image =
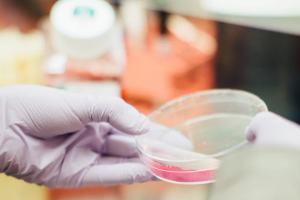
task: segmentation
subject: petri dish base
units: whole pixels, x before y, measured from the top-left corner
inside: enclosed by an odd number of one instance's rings
[[[264,102],[256,96],[247,92],[236,90],[209,90],[211,91],[202,92],[179,98],[164,105],[148,116],[157,128],[143,135],[136,137],[140,158],[149,168],[152,173],[157,177],[162,180],[174,183],[185,184],[202,184],[214,182],[216,179],[215,174],[220,165],[220,158],[225,155],[247,144],[244,133],[251,120],[257,113],[267,111],[267,108]]]

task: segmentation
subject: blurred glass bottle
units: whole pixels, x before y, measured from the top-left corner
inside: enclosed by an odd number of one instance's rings
[[[53,7],[50,14],[50,18],[47,22],[43,23],[43,29],[45,33],[47,42],[47,51],[44,64],[44,69],[47,74],[47,85],[76,92],[114,96],[120,96],[120,80],[122,69],[126,62],[125,51],[122,27],[116,15],[113,7],[105,1],[101,0],[59,0]]]

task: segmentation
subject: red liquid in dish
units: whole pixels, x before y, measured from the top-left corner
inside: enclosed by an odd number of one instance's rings
[[[149,163],[151,172],[155,174],[157,176],[171,181],[185,183],[190,183],[203,182],[203,183],[208,182],[212,182],[216,179],[215,178],[216,169],[212,169],[200,171],[189,170],[185,170],[178,168],[164,165],[156,163]]]

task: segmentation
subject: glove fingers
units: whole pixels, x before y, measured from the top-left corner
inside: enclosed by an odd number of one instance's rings
[[[255,134],[254,133],[249,126],[248,126],[245,131],[246,138],[250,143],[254,143],[254,142],[256,138]]]
[[[115,156],[126,157],[138,157],[138,147],[137,149],[135,138],[131,136],[125,134],[112,127],[110,131],[110,135],[107,136],[104,146],[102,150],[102,153],[111,155]],[[191,142],[180,133],[174,130],[172,130],[161,125],[152,123],[151,128],[149,132],[152,138],[149,138],[162,144],[162,148],[166,145],[171,145],[180,149],[185,150],[193,150],[193,146]]]
[[[247,140],[252,143],[256,143],[259,138],[261,137],[261,133],[266,133],[270,132],[268,130],[276,129],[281,128],[279,124],[280,124],[282,119],[285,120],[279,116],[271,112],[260,112],[262,113],[258,113],[252,120],[250,124],[246,129],[245,133],[246,137]]]
[[[136,135],[145,133],[149,130],[150,126],[148,119],[134,108],[119,98],[102,98],[97,96],[78,94],[40,86],[27,86],[13,86],[7,89],[2,93],[7,101],[9,102],[6,107],[7,111],[9,111],[11,116],[15,117],[14,121],[18,121],[19,126],[28,134],[41,138],[50,138],[55,136],[78,131],[83,129],[86,124],[93,122],[106,122],[123,132],[127,134]]]
[[[132,136],[120,134],[111,134],[106,137],[106,139],[104,145],[102,149],[102,154],[106,154],[114,156],[125,157],[129,158],[130,157],[138,157],[138,152],[135,140],[136,139]]]
[[[261,112],[254,117],[249,125],[246,130],[246,137],[248,141],[257,144],[265,144],[263,145],[270,144],[272,145],[277,144],[282,144],[291,143],[289,142],[284,142],[285,140],[289,138],[284,134],[288,133],[292,134],[293,133],[298,133],[299,131],[299,125],[271,112]],[[290,140],[293,141],[298,141],[298,134],[296,134],[297,137],[292,136],[294,140]],[[285,135],[283,137],[279,136],[281,135]]]
[[[83,110],[83,112],[79,115],[87,115],[89,119],[95,122],[107,122],[114,127],[119,130],[127,134],[136,135],[143,134],[149,131],[150,127],[150,123],[146,116],[141,114],[134,108],[119,98],[102,98],[95,96],[88,96],[88,101],[87,101],[89,109],[88,110],[89,112],[86,112],[87,110]]]
[[[109,186],[123,184],[130,184],[139,182],[139,183],[148,181],[155,180],[154,176],[150,172],[147,167],[136,158],[132,159],[116,158],[109,157],[100,159],[100,163],[90,168],[86,174],[82,181],[81,186],[99,186],[97,185],[105,186]]]
[[[193,145],[189,140],[189,139],[184,136],[184,135],[177,131],[156,123],[151,123],[151,128],[149,132],[149,138],[148,139],[156,140],[157,141],[183,149],[192,151],[194,149]]]

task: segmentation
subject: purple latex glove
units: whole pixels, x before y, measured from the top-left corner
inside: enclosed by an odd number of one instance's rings
[[[273,113],[269,112],[263,112],[256,115],[246,130],[246,137],[249,142],[259,145],[276,146],[286,147],[290,148],[294,148],[300,150],[300,126],[293,122],[283,118]]]
[[[51,188],[58,187],[66,188],[71,187],[93,186],[100,185],[104,186],[120,184],[127,184],[150,181],[154,178],[137,156],[137,149],[133,135],[146,133],[150,128],[150,124],[146,117],[120,99],[116,98],[106,98],[72,93],[50,88],[37,86],[22,85],[0,88],[0,172],[29,182],[47,186]]]

